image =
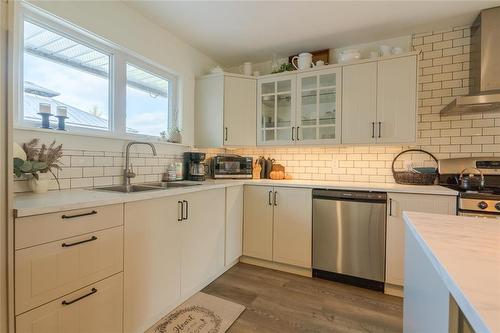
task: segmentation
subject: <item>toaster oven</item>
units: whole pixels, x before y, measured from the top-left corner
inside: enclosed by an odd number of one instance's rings
[[[211,164],[210,169],[211,173],[211,177],[215,179],[251,179],[252,177],[253,158],[249,157],[244,157],[237,155],[217,155],[211,159]]]

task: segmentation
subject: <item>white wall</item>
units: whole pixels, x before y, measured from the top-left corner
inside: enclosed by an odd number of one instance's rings
[[[145,57],[161,65],[180,77],[180,91],[182,98],[179,103],[182,113],[183,142],[190,145],[194,144],[194,94],[195,76],[205,73],[207,69],[217,65],[214,61],[188,44],[176,37],[159,25],[152,22],[120,1],[80,1],[30,1],[31,4],[70,22],[97,35]],[[65,136],[57,140],[64,144]]]
[[[8,214],[8,193],[7,184],[9,180],[8,165],[8,155],[7,142],[9,142],[7,133],[8,129],[7,125],[8,119],[6,110],[7,108],[6,88],[7,80],[7,41],[6,34],[7,26],[6,22],[7,14],[7,5],[3,0],[0,3],[0,273],[0,332],[7,332],[8,319],[7,304],[8,298],[7,289],[7,236]]]

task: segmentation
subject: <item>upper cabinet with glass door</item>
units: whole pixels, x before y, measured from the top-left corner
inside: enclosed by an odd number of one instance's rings
[[[341,68],[335,68],[299,74],[297,76],[297,109],[295,129],[295,140],[297,144],[333,144],[340,143],[341,132],[340,127],[341,106],[340,96]]]
[[[286,145],[293,144],[295,137],[294,129],[295,125],[296,75],[284,75],[283,76],[267,78],[258,81],[258,99],[259,97],[257,112],[257,143],[260,145]]]

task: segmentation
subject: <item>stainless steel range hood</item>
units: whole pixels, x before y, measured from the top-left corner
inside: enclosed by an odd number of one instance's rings
[[[487,111],[500,110],[500,7],[494,7],[482,11],[474,22],[471,28],[471,48],[469,78],[469,91],[470,95],[458,97],[446,107],[442,109],[441,114],[448,115],[475,112],[483,112]]]

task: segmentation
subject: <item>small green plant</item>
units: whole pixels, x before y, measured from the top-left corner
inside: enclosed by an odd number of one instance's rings
[[[38,179],[38,173],[41,172],[46,172],[47,168],[47,163],[43,162],[35,161],[25,161],[19,158],[14,158],[14,173],[17,177],[21,177],[24,174],[30,174],[37,179]]]
[[[294,69],[293,65],[289,63],[282,63],[278,69],[272,72],[272,74],[279,73],[287,71],[293,71]]]

